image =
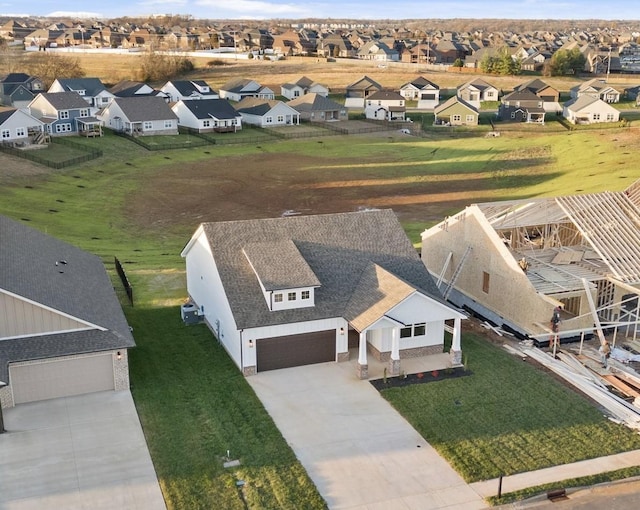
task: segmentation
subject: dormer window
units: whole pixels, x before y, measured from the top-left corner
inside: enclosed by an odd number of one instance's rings
[[[76,91],[80,96],[84,96],[86,91],[84,90],[78,90]]]
[[[281,303],[283,300],[283,294],[281,293],[275,293],[274,296],[274,302],[277,303]]]

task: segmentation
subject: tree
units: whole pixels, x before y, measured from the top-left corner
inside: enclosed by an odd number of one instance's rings
[[[570,50],[559,50],[554,53],[549,63],[545,68],[544,73],[547,76],[560,76],[570,74],[578,74],[583,71],[586,62],[586,58],[581,52],[579,48],[574,48]]]
[[[463,66],[463,61],[459,58],[455,58],[457,59],[453,62],[452,66],[456,68],[462,68]]]
[[[521,73],[521,62],[518,58],[514,60],[508,47],[504,46],[499,48],[494,55],[486,54],[484,56],[480,63],[480,67],[482,71],[489,74],[510,75],[517,75]]]
[[[45,90],[49,88],[54,81],[59,78],[80,78],[85,76],[85,72],[82,68],[78,59],[67,56],[54,54],[47,52],[36,52],[26,63],[26,69],[29,74],[37,76],[42,80]]]
[[[138,77],[141,81],[165,81],[184,74],[193,70],[194,66],[191,60],[182,55],[176,54],[168,55],[149,49],[141,59]]]

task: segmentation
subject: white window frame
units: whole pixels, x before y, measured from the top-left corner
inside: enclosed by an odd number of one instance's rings
[[[81,109],[79,112],[79,116],[82,117],[89,117],[89,109],[87,108],[85,109]]]
[[[205,119],[204,121],[203,119],[203,127],[206,128],[210,127],[211,125],[211,123],[209,119]]]
[[[278,115],[277,118],[277,123],[283,123],[284,121],[284,115]]]
[[[171,120],[164,120],[164,127],[165,129],[169,129],[173,128],[173,121]]]
[[[462,116],[457,114],[455,114],[451,116],[451,120],[452,122],[454,121],[461,122],[462,118]]]
[[[306,290],[305,291],[301,291],[301,299],[304,300],[310,299],[310,291]]]
[[[600,113],[596,113],[598,112],[592,114],[592,120],[595,121],[599,121],[600,119]]]
[[[59,112],[58,117],[60,120],[69,119],[69,111],[67,110],[62,110],[60,111]]]
[[[153,130],[153,122],[151,121],[143,121],[143,129],[144,131],[148,131]]]
[[[273,118],[272,116],[268,116],[266,117],[265,118],[265,124],[269,124],[273,123]]]
[[[472,115],[466,115],[466,122],[469,123],[473,123],[475,119],[476,118]]]
[[[56,130],[55,128],[56,133],[72,132],[72,127],[70,123],[59,123],[61,124],[56,124]]]
[[[287,295],[287,301],[296,301],[297,297],[297,292],[293,291],[294,292],[288,292]]]
[[[11,137],[11,133],[9,129],[3,129],[0,136],[3,140],[6,139],[10,139]]]
[[[275,293],[274,296],[274,301],[275,303],[279,303],[283,302],[283,294],[281,293]]]
[[[18,127],[17,129],[16,127],[16,137],[25,137],[27,136],[27,132],[26,128],[22,127]]]

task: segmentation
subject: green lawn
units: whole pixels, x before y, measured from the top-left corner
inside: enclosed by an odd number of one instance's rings
[[[640,436],[626,427],[609,421],[592,403],[557,382],[548,375],[480,338],[468,334],[463,336],[463,353],[472,376],[385,390],[381,393],[451,465],[469,482],[489,479],[621,452],[640,448]]]
[[[287,140],[261,144],[210,146],[150,152],[124,138],[108,134],[100,139],[77,139],[78,144],[104,149],[103,158],[37,177],[14,177],[0,188],[0,212],[99,255],[111,269],[114,255],[121,260],[134,287],[135,307],[125,307],[138,346],[130,352],[132,390],[169,509],[244,508],[234,481],[244,479],[249,508],[324,508],[324,504],[302,468],[241,375],[204,327],[183,327],[178,306],[186,297],[184,266],[179,253],[195,229],[199,220],[169,211],[166,216],[142,226],[131,218],[144,191],[165,208],[168,198],[153,186],[165,177],[170,191],[193,166],[205,167],[209,173],[198,185],[217,189],[219,168],[232,168],[231,178],[243,175],[246,184],[265,173],[258,162],[280,156],[290,164],[267,175],[270,194],[280,193],[312,203],[313,194],[328,188],[328,197],[340,195],[343,205],[355,210],[363,199],[376,198],[375,206],[395,208],[412,240],[418,243],[421,230],[471,202],[622,189],[640,176],[636,163],[639,145],[630,138],[621,142],[619,132],[567,132],[558,134],[514,134],[490,139],[479,136],[464,138],[429,133],[427,137],[329,136],[320,144],[314,139]],[[424,413],[415,426],[471,480],[569,459],[638,447],[638,440],[606,421],[580,398],[524,366],[511,365],[505,354],[468,337],[464,347],[474,376],[388,394],[397,407]],[[242,461],[241,467],[224,471],[220,463],[227,450]],[[315,189],[288,188],[291,182],[308,176]],[[529,441],[546,440],[546,450],[532,447]],[[452,407],[452,395],[458,395],[464,405]],[[223,193],[207,203],[229,199]],[[553,423],[546,408],[556,410]],[[500,458],[492,452],[505,448]]]

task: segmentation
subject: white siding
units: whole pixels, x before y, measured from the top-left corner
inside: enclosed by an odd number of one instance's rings
[[[10,141],[23,140],[27,138],[29,128],[35,128],[41,131],[43,128],[43,123],[23,111],[17,110],[0,126],[0,130],[3,134],[0,141]],[[19,136],[21,130],[24,134],[24,136]],[[10,136],[4,136],[6,131]]]

